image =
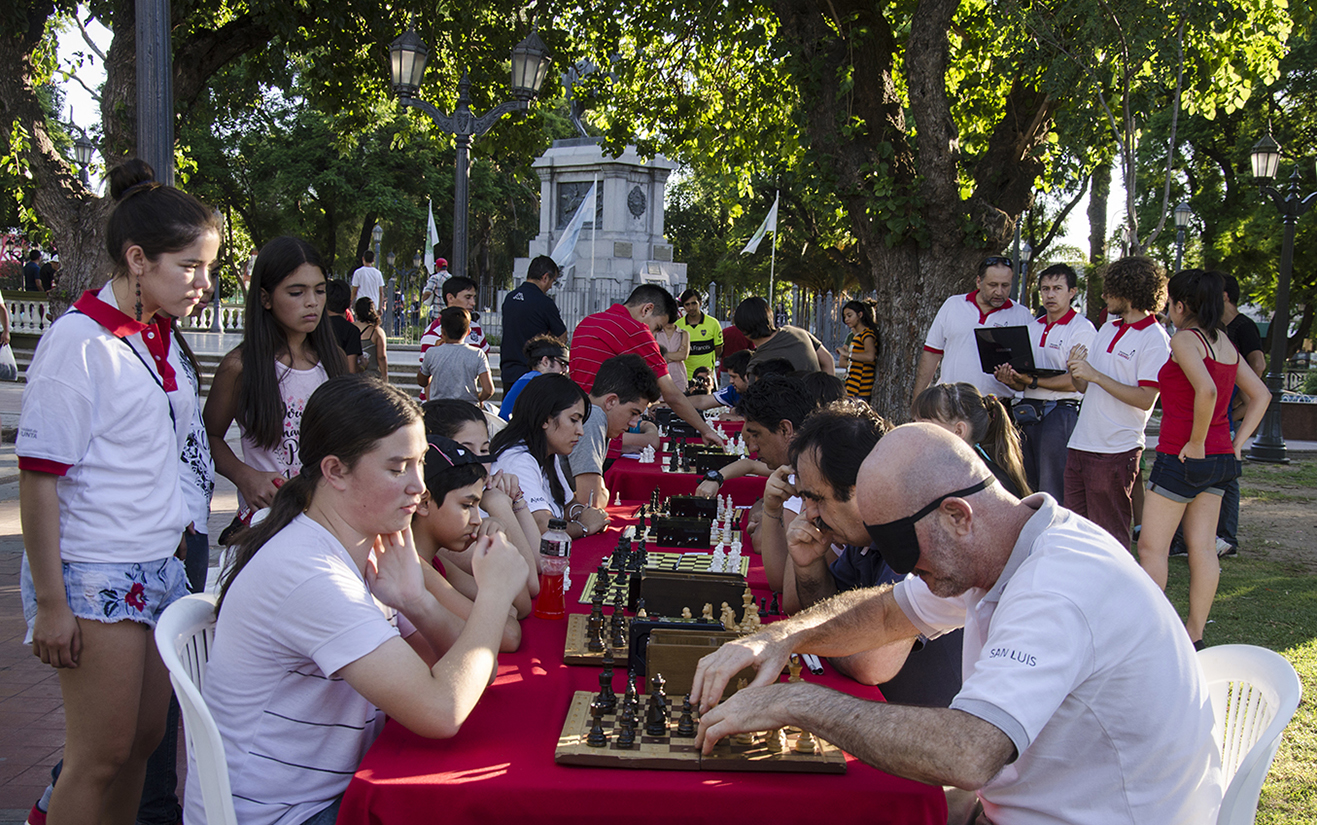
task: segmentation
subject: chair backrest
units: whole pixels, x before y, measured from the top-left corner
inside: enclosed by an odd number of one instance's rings
[[[1197,655],[1206,678],[1215,718],[1213,736],[1221,750],[1223,772],[1226,788],[1217,825],[1239,825],[1253,822],[1262,785],[1279,745],[1282,732],[1295,712],[1302,694],[1301,684],[1294,669],[1287,660],[1271,650],[1249,645],[1223,645],[1206,648]]]
[[[190,768],[197,773],[208,825],[237,825],[223,741],[213,718],[202,698],[201,691],[214,634],[216,597],[211,594],[197,594],[187,596],[170,605],[161,616],[155,629],[156,644],[166,667],[183,714],[187,749],[191,759]]]

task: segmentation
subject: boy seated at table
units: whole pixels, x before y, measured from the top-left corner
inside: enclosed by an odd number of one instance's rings
[[[615,356],[604,361],[600,366],[589,394],[591,406],[587,418],[583,423],[583,434],[570,454],[569,465],[575,477],[574,505],[605,507],[609,502],[609,493],[603,480],[604,466],[609,442],[637,425],[646,408],[661,397],[656,375],[641,356],[632,353]]]
[[[473,565],[480,592],[463,620],[428,591],[425,571],[414,546],[410,522],[425,490],[423,466],[444,460],[428,445],[418,405],[397,387],[357,376],[338,376],[317,387],[305,407],[300,433],[301,471],[277,490],[267,519],[241,534],[233,564],[224,572],[215,633],[202,694],[222,737],[237,820],[247,825],[331,825],[349,781],[388,717],[424,738],[454,737],[496,672],[498,650],[506,644],[512,603],[526,575],[525,560],[499,535],[479,539]],[[185,817],[189,825],[206,823],[197,770],[189,770]]]
[[[538,566],[540,534],[539,528],[524,499],[518,477],[510,472],[499,471],[487,475],[477,513],[480,520],[479,536],[502,532],[528,563],[527,598],[517,600],[518,618],[525,618],[530,607],[530,602],[539,592]],[[478,407],[457,399],[435,399],[425,403],[422,408],[427,433],[453,440],[487,462],[491,461],[487,417]],[[444,567],[449,582],[468,598],[473,600],[476,592],[474,582],[471,578],[470,541],[439,543],[435,554]]]
[[[729,377],[729,385],[708,395],[692,396],[689,401],[696,410],[706,410],[724,406],[734,410],[747,386],[746,375],[753,351],[747,349],[730,354],[722,359],[722,367]],[[734,420],[740,418],[734,413],[722,416],[728,420]]]
[[[436,559],[444,566],[432,578],[427,570],[427,587],[441,604],[463,619],[480,591],[472,571],[472,558],[480,537],[500,535],[511,541],[503,524],[510,522],[519,537],[522,531],[516,527],[515,510],[527,511],[526,503],[519,498],[515,502],[496,487],[487,487],[487,456],[480,456],[458,442],[432,432],[427,436],[430,445],[424,475],[426,489],[412,519],[413,538],[418,556],[433,570]],[[532,605],[530,572],[513,601],[513,619],[526,618]],[[514,650],[521,634],[509,635],[517,625],[514,620],[504,637],[505,650]],[[500,520],[482,517],[482,508],[489,508],[503,516]]]

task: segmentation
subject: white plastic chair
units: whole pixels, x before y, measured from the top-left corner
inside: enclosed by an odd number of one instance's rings
[[[201,690],[214,634],[216,596],[208,593],[187,596],[170,605],[161,616],[155,629],[156,644],[166,666],[184,718],[185,740],[190,759],[190,769],[196,770],[208,825],[237,825],[223,742],[217,726],[202,697]]]
[[[1302,694],[1301,684],[1295,670],[1286,659],[1271,650],[1249,645],[1223,645],[1206,648],[1197,655],[1206,678],[1215,719],[1212,736],[1221,748],[1223,774],[1226,787],[1217,825],[1246,825],[1254,822],[1261,787],[1279,746],[1282,733],[1295,712]]]

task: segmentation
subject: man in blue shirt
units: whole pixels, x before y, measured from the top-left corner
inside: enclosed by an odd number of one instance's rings
[[[556,304],[546,293],[561,274],[559,267],[549,256],[541,255],[532,260],[528,269],[526,281],[506,297],[502,306],[503,335],[500,347],[500,375],[505,394],[521,375],[528,371],[530,366],[523,351],[526,342],[537,335],[548,334],[565,340],[566,329]]]
[[[24,290],[29,291],[41,291],[40,278],[40,274],[42,253],[38,250],[33,249],[29,255],[29,262],[25,264],[23,269],[24,275]]]

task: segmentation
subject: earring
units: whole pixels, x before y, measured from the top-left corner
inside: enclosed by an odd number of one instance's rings
[[[135,281],[135,288],[136,302],[135,306],[136,320],[140,323],[142,319],[142,306],[140,284],[140,277],[134,279]]]

